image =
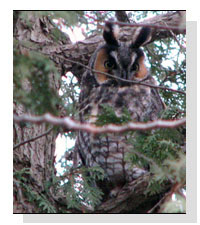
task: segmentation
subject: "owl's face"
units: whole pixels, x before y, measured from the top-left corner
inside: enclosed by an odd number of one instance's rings
[[[95,77],[98,84],[102,84],[107,82],[108,80],[118,78],[122,78],[126,80],[140,80],[144,79],[147,75],[148,71],[145,65],[145,56],[143,52],[140,48],[143,44],[147,42],[150,34],[150,28],[143,28],[139,30],[140,32],[136,34],[135,40],[128,44],[117,41],[117,35],[115,26],[113,24],[107,23],[104,30],[103,36],[106,43],[98,49],[95,55],[95,60],[93,60],[92,65],[95,71]],[[111,74],[112,78],[106,75],[100,72]]]

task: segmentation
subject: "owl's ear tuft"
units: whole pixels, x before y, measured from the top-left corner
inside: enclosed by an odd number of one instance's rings
[[[106,22],[103,34],[104,40],[105,40],[107,44],[114,46],[117,46],[115,47],[119,46],[119,45],[117,40],[119,32],[119,29],[118,25],[116,25],[111,22]]]
[[[138,48],[144,45],[151,40],[151,29],[148,27],[141,27],[143,28],[138,28],[135,33],[131,46],[133,48]]]

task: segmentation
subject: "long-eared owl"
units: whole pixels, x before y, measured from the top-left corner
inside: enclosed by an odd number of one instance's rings
[[[145,27],[137,29],[131,42],[127,43],[117,40],[117,32],[118,28],[108,21],[105,26],[103,36],[105,43],[98,47],[92,56],[89,63],[91,70],[87,69],[82,78],[80,100],[80,121],[95,124],[99,115],[104,113],[105,106],[112,107],[117,117],[123,116],[124,110],[128,111],[132,121],[143,121],[156,120],[160,112],[164,109],[164,105],[158,93],[157,89],[131,82],[129,81],[141,81],[148,84],[157,85],[154,79],[150,74],[145,64],[145,56],[143,51],[140,47],[150,40],[151,32],[150,28]],[[147,171],[143,168],[133,167],[125,159],[125,155],[133,147],[128,140],[131,137],[126,133],[111,133],[100,135],[95,135],[87,132],[79,131],[75,147],[83,166],[89,167],[99,166],[104,169],[106,177],[104,181],[113,187],[120,186],[137,178]]]

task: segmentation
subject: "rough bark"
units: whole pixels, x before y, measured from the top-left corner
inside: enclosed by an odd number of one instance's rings
[[[14,134],[13,132],[14,141],[13,142],[14,146],[25,141],[42,134],[49,130],[48,134],[41,137],[31,142],[29,141],[25,144],[18,147],[13,150],[13,158],[14,180],[13,178],[14,186],[13,190],[14,196],[14,208],[13,206],[14,213],[34,213],[38,211],[36,205],[30,203],[25,195],[30,193],[34,194],[39,196],[45,189],[45,184],[52,179],[52,174],[54,166],[55,140],[57,135],[44,124],[40,125],[32,124],[25,123],[19,124],[14,123]],[[22,106],[18,106],[14,104],[14,112],[19,115],[23,114],[24,110]],[[21,176],[19,175],[20,171],[23,171],[24,169],[28,172]],[[23,178],[23,185],[20,184]]]
[[[29,187],[29,191],[38,196],[45,195],[45,189],[48,181],[50,181],[54,172],[54,164],[55,142],[57,135],[53,130],[47,134],[33,141],[22,145],[15,149],[13,153],[13,164],[15,176],[13,181],[14,185],[13,191],[14,195],[14,213],[34,213],[38,212],[38,207],[37,202],[32,203],[27,199],[31,198],[24,193],[30,194],[26,188]],[[19,19],[19,11],[14,16],[14,38],[20,41],[30,41],[35,44],[34,48],[25,47],[21,43],[21,49],[22,53],[26,49],[39,51],[52,59],[57,66],[61,76],[69,70],[80,80],[85,68],[75,62],[87,65],[90,57],[99,44],[103,42],[102,36],[98,34],[94,34],[86,39],[75,44],[72,44],[67,36],[63,40],[56,41],[52,38],[51,34],[55,28],[51,21],[46,17],[38,18],[34,17],[30,14],[31,29],[23,20]],[[154,196],[144,196],[144,191],[148,185],[149,175],[139,180],[122,189],[115,199],[111,198],[101,204],[96,210],[90,213],[127,213],[147,211],[153,207],[153,203],[158,201],[162,197],[162,193]],[[50,127],[45,124],[18,124],[14,123],[14,146],[29,139],[45,133]],[[179,12],[174,12],[143,21],[145,23],[152,23],[156,25],[171,26],[179,26],[182,22],[182,14]],[[123,26],[121,29],[119,39],[123,41],[128,41],[132,39],[132,34],[136,28]],[[152,35],[152,41],[171,36],[170,32],[163,29],[154,29]],[[67,206],[65,202],[60,201],[53,196],[45,196],[55,209],[59,207],[67,210]],[[25,186],[21,186],[16,174],[24,168],[28,168],[28,173],[22,177]],[[24,111],[23,107],[14,103],[14,113],[21,115]],[[60,84],[55,82],[53,73],[50,80],[54,89],[58,91]],[[72,208],[71,212],[76,213],[82,213],[78,210]],[[170,188],[168,183],[163,191],[163,193]],[[184,32],[178,29],[174,33],[176,34]],[[130,192],[134,192],[128,200],[126,196],[130,196]],[[132,205],[132,201],[141,203]],[[123,18],[121,21],[125,21]]]

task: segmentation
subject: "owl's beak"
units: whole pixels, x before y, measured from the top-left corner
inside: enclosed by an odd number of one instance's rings
[[[128,80],[129,78],[129,74],[127,70],[122,70],[121,73],[121,78]]]

